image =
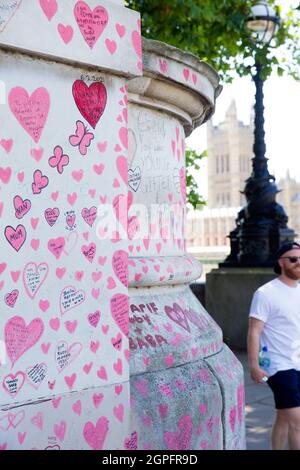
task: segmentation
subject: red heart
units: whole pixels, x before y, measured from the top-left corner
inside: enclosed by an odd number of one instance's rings
[[[105,109],[107,100],[107,92],[105,86],[100,82],[96,82],[92,83],[89,87],[81,80],[76,80],[73,85],[72,90],[73,96],[76,104],[79,110],[82,115],[91,126],[95,129],[95,128]]]

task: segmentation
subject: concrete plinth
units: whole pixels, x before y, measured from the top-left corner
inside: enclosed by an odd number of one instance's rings
[[[206,277],[206,287],[205,294],[207,310],[222,329],[225,342],[233,349],[246,349],[246,343],[248,324],[248,318],[249,310],[253,294],[257,288],[275,278],[276,276],[271,268],[222,268],[212,270]]]

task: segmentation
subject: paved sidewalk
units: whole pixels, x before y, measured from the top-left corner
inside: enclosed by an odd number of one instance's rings
[[[267,384],[256,384],[252,382],[249,373],[246,353],[235,352],[235,354],[241,362],[243,364],[245,376],[245,391],[246,413],[246,432],[247,450],[271,450],[271,431],[272,425],[275,415],[274,401],[272,392]]]

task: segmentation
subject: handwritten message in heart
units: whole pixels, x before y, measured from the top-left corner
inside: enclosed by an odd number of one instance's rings
[[[74,11],[75,18],[80,30],[82,35],[89,46],[92,49],[106,27],[108,22],[108,13],[106,9],[100,5],[95,7],[92,11],[89,6],[83,1],[78,1],[75,6]]]
[[[23,386],[23,385],[25,381],[25,374],[20,371],[15,374],[10,374],[5,377],[3,381],[3,387],[8,394],[13,397],[14,396],[18,393]]]
[[[4,332],[7,354],[11,361],[13,366],[19,358],[29,349],[35,345],[39,341],[44,331],[44,324],[42,318],[36,318],[26,325],[25,321],[22,317],[16,316],[7,321],[5,327]]]
[[[100,82],[96,82],[92,83],[89,87],[81,80],[76,80],[73,85],[72,90],[73,96],[78,109],[82,115],[91,126],[95,129],[97,124],[104,112],[106,106],[107,98],[107,92],[105,86]]]
[[[61,314],[63,315],[68,311],[76,307],[77,307],[84,302],[85,298],[85,294],[82,290],[76,291],[76,288],[72,286],[68,286],[63,289],[63,290],[60,297],[60,306]]]
[[[124,294],[117,294],[112,297],[110,304],[111,314],[114,320],[122,332],[128,337],[129,324],[128,313],[128,296]]]
[[[31,262],[26,265],[23,271],[23,283],[26,291],[30,298],[33,299],[44,282],[48,274],[49,268],[46,263],[42,263],[38,264]]]
[[[69,347],[67,342],[65,341],[60,341],[57,346],[56,348],[55,355],[55,359],[58,371],[60,372],[62,371],[69,365],[78,357],[82,350],[82,346],[80,342],[74,343]]]
[[[46,377],[47,369],[47,365],[44,363],[40,363],[42,364],[37,364],[33,367],[29,367],[26,371],[26,379],[28,383],[36,389],[38,389],[41,384],[45,378]]]
[[[112,264],[114,272],[122,284],[126,287],[128,286],[128,253],[122,250],[119,250],[114,253],[112,260]]]
[[[48,92],[44,87],[37,88],[30,97],[28,93],[23,87],[15,87],[10,92],[8,98],[9,105],[12,112],[18,121],[25,130],[33,139],[36,144],[39,141],[47,119],[50,106],[50,97]]]

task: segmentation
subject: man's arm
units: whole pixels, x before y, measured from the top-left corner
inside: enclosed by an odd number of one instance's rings
[[[259,355],[260,343],[259,345],[260,336],[264,326],[264,322],[255,318],[250,317],[249,322],[248,337],[247,341],[248,357],[248,362],[250,370],[250,374],[253,381],[257,383],[261,383],[263,377],[267,376],[267,374],[264,370],[260,368],[258,361],[259,361]]]

